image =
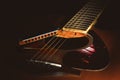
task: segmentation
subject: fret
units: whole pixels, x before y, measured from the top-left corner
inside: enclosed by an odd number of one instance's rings
[[[69,27],[70,25],[71,24],[75,22],[81,15],[85,13],[86,10],[87,12],[88,6],[89,5],[85,5],[85,7],[84,7],[79,11],[68,21],[64,27]]]
[[[103,4],[98,4],[97,2],[91,1],[92,2],[88,2],[81,10],[77,12],[75,16],[73,16],[73,19],[72,17],[64,27],[67,28],[73,28],[82,30],[86,31],[89,27],[96,19],[97,17],[101,12],[103,8],[103,5],[102,7]]]

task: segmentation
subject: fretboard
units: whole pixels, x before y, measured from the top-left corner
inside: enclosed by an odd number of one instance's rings
[[[97,1],[91,1],[86,4],[82,9],[79,9],[81,10],[77,12],[73,17],[74,18],[71,18],[63,28],[67,28],[80,29],[80,30],[88,32],[88,31],[95,23],[98,18],[102,12],[104,8],[104,2],[99,1],[95,0]]]

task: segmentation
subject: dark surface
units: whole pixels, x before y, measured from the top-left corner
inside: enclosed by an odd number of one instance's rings
[[[20,55],[22,54],[16,53],[16,46],[19,40],[23,39],[23,38],[39,34],[56,29],[57,28],[60,26],[61,27],[67,20],[72,15],[78,10],[79,10],[78,7],[80,7],[81,8],[83,4],[81,4],[87,2],[83,0],[68,0],[64,1],[60,0],[62,1],[55,1],[31,2],[18,2],[13,5],[13,3],[9,3],[10,6],[6,7],[10,10],[8,12],[10,15],[9,14],[10,19],[7,21],[9,22],[7,25],[10,27],[4,27],[5,31],[1,31],[3,32],[2,46],[1,50],[2,50],[0,54],[1,54],[2,63],[1,64],[1,72],[3,80],[5,79],[6,80],[37,80],[67,80],[65,79],[74,80],[97,80],[119,80],[120,78],[119,76],[120,72],[120,68],[119,70],[120,64],[120,53],[119,49],[120,41],[119,43],[120,38],[119,34],[120,34],[119,28],[120,24],[119,21],[120,17],[120,13],[119,9],[120,5],[119,4],[119,0],[109,0],[108,3],[107,7],[103,13],[98,21],[98,22],[95,27],[97,28],[97,32],[102,38],[105,42],[109,50],[111,57],[111,63],[109,67],[105,70],[100,72],[84,72],[79,76],[67,75],[69,76],[55,76],[49,77],[45,76],[41,77],[40,75],[34,75],[30,73],[24,72],[26,71],[21,70],[21,65],[17,66],[21,61],[24,56]],[[16,21],[12,21],[13,24],[12,25],[8,25],[14,17]],[[12,15],[11,15],[11,11],[13,11]],[[15,24],[15,28],[13,27]]]

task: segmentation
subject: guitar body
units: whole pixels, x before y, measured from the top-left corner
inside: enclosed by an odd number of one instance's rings
[[[26,63],[25,64],[25,65],[29,71],[39,72],[43,74],[44,73],[51,73],[59,71],[65,72],[64,71],[65,68],[79,70],[88,70],[92,71],[101,70],[105,69],[109,62],[109,55],[106,47],[104,43],[94,31],[89,31],[89,35],[90,34],[92,35],[94,40],[93,39],[93,44],[83,49],[84,45],[87,45],[89,41],[86,37],[77,38],[73,39],[67,39],[62,47],[61,45],[59,49],[56,49],[60,46],[52,46],[49,48],[47,47],[41,50],[42,47],[46,44],[47,44],[50,38],[47,38],[34,43],[29,44],[24,46],[21,46],[21,51],[23,55],[24,53]],[[58,38],[58,40],[62,39],[60,43],[57,45],[59,45],[65,40],[61,38]],[[58,43],[57,39],[54,43],[54,45]],[[91,48],[91,50],[90,50],[86,48]],[[28,67],[29,65],[29,69]]]
[[[83,51],[79,52],[81,51],[75,51],[67,52],[70,54],[66,54],[63,61],[65,65],[70,66],[76,68],[80,70],[95,70],[97,71],[105,69],[109,63],[109,54],[107,48],[104,43],[100,38],[94,31],[90,31],[89,33],[93,36],[94,39],[92,48],[94,48],[94,51],[82,52]],[[90,52],[92,53],[89,53]],[[79,63],[81,64],[78,64]]]
[[[99,38],[94,31],[90,31],[90,30],[94,25],[99,17],[103,11],[104,7],[104,2],[100,1],[102,0],[95,1],[97,0],[90,0],[86,5],[71,18],[61,29],[56,30],[49,33],[42,34],[35,37],[33,37],[26,39],[20,41],[19,44],[22,49],[21,52],[26,55],[25,59],[27,62],[27,64],[30,68],[31,66],[30,70],[37,69],[37,72],[39,68],[41,73],[48,71],[47,72],[57,71],[60,70],[69,69],[68,71],[72,69],[75,70],[101,70],[105,68],[108,65],[109,61],[109,57],[107,49],[103,41]]]

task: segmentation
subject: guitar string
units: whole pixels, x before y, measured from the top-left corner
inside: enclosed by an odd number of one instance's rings
[[[79,18],[79,17],[78,16],[78,18]],[[74,23],[75,23],[75,22],[74,21]],[[56,50],[57,50],[57,49],[56,48]],[[50,52],[50,51],[49,50],[49,52]],[[54,53],[55,53],[55,52],[54,51]]]
[[[56,51],[51,54],[50,55],[49,57],[48,55],[48,58],[53,56],[62,45],[66,40],[66,38],[62,43],[62,44],[58,46],[59,47],[55,50]],[[42,56],[42,60],[46,57],[47,57],[48,54],[49,56],[49,53],[51,53],[53,48],[49,51],[48,52],[43,58]],[[81,12],[81,15],[78,16],[74,21],[74,23],[84,12],[85,14],[87,10],[84,10],[82,14]],[[74,24],[73,22],[72,24]],[[86,7],[85,6],[85,8],[86,8]],[[88,8],[87,7],[87,9],[88,9]],[[71,25],[70,24],[70,26],[71,26]]]
[[[31,59],[35,58],[41,51],[41,49],[31,58]],[[43,49],[53,40],[50,40],[49,42],[45,44],[45,47],[44,45],[42,49]],[[72,23],[73,23],[74,20],[75,22],[75,18],[73,21],[74,16],[70,21],[72,20],[71,24]],[[81,12],[79,10],[79,12],[77,14]],[[42,51],[41,56],[43,53]],[[85,6],[85,8],[86,8],[86,7]],[[84,11],[85,11],[85,10],[84,9]],[[76,16],[76,15],[75,14],[75,16]],[[67,25],[67,24],[66,23],[66,25]],[[70,24],[69,23],[69,25],[70,25]],[[50,47],[50,46],[49,45],[49,47]]]
[[[52,51],[51,49],[49,52]],[[79,18],[79,17],[78,16],[78,18]],[[72,24],[73,24],[73,23],[72,22]],[[70,26],[71,26],[71,25],[70,24]],[[54,51],[54,53],[55,53],[55,52]]]
[[[43,49],[48,46],[47,45],[46,43],[43,47],[38,50],[38,52],[36,52],[36,54],[31,57],[31,60],[35,58],[41,51],[41,50],[45,50]],[[55,37],[52,37],[47,43],[49,44]]]
[[[85,19],[81,21],[81,23],[85,21],[87,19],[83,18]],[[87,18],[89,16],[84,16]],[[74,22],[74,24],[75,24],[75,23]],[[48,51],[48,53],[49,53],[49,52]]]
[[[76,19],[75,19],[72,21],[72,24],[75,22]],[[46,54],[45,56],[47,56],[49,53]],[[85,12],[85,8],[83,12]],[[44,56],[43,58],[45,58]],[[80,12],[77,12],[80,13]],[[78,17],[75,17],[78,18]],[[86,8],[86,7],[85,7]],[[75,15],[76,16],[76,15]],[[79,15],[80,16],[80,15]],[[74,17],[73,17],[74,18]],[[50,51],[49,51],[50,52]]]
[[[55,56],[55,54],[57,51],[62,45],[59,45],[57,49],[51,54],[50,55],[47,60],[49,60],[54,54]],[[65,39],[62,44],[64,43],[66,39]],[[89,10],[89,9],[88,8],[88,10]],[[87,13],[87,12],[86,11],[86,13]],[[85,19],[84,18],[84,20],[85,20]]]
[[[50,60],[56,53],[58,50],[64,43],[67,39],[63,39],[65,40],[59,45],[57,49],[55,49],[55,51],[45,60]]]
[[[50,46],[49,44],[46,48],[43,49],[46,49],[40,52],[42,53],[38,56],[37,57],[36,59],[38,59],[42,57],[44,57],[45,52],[49,50],[49,47],[50,49],[53,44],[54,46],[54,44],[57,40],[59,38],[55,38],[55,40],[51,42]]]
[[[55,48],[61,42],[61,40],[63,40],[63,39],[60,39],[59,41],[57,41],[57,43],[52,48],[51,47],[49,51],[47,51],[47,54],[42,57],[41,60],[44,60],[45,57],[49,56],[49,53],[51,53],[52,51],[54,51]],[[52,53],[53,54],[53,53]],[[50,55],[51,55],[51,54]]]

